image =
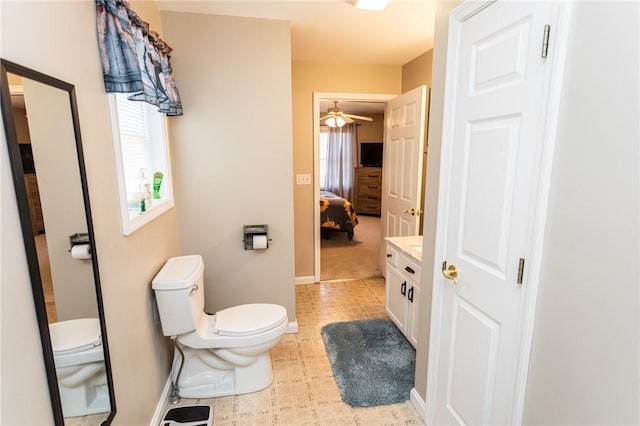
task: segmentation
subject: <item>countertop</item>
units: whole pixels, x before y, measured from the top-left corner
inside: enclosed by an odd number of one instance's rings
[[[421,262],[422,258],[423,236],[405,236],[403,237],[386,237],[385,240],[400,250],[407,254],[413,258],[418,262]]]

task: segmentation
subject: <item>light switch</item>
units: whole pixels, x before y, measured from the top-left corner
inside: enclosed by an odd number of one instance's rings
[[[296,184],[299,185],[310,185],[311,183],[311,175],[309,174],[297,174],[296,177]]]

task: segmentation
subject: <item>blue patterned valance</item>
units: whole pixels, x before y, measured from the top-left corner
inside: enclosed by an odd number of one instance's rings
[[[138,17],[125,0],[96,0],[98,42],[100,51],[106,92],[132,93],[127,99],[135,101],[145,101],[158,107],[159,111],[171,116],[183,115],[180,97],[176,87],[170,63],[170,54],[172,50],[155,32],[149,30],[149,25]]]

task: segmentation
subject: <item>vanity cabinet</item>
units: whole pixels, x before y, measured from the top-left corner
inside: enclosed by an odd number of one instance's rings
[[[387,266],[386,273],[385,306],[387,314],[415,348],[417,344],[418,318],[420,291],[420,264],[418,260],[399,247],[387,241],[386,246],[386,254]]]

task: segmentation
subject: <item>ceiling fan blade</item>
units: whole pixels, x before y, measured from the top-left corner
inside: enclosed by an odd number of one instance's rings
[[[326,115],[319,118],[320,121],[324,120],[332,116],[331,114],[327,115]]]
[[[344,113],[343,116],[343,117],[347,117],[361,120],[368,121],[373,121],[373,119],[369,117],[367,117],[356,115]]]
[[[355,121],[346,115],[344,113],[342,116],[342,119],[344,119],[346,123],[350,123],[349,124],[354,122]]]

